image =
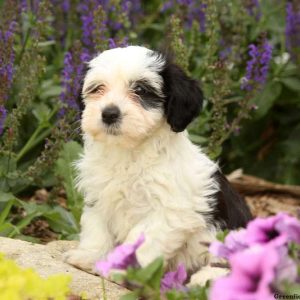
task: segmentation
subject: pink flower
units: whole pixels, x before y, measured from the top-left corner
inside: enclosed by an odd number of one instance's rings
[[[172,272],[167,272],[164,276],[161,281],[161,292],[166,292],[167,290],[174,289],[180,290],[184,289],[184,286],[183,285],[187,278],[187,273],[183,264],[179,264],[177,270]]]
[[[295,218],[285,213],[281,213],[267,218],[257,218],[251,221],[246,228],[239,231],[231,231],[226,237],[224,243],[222,243],[217,241],[212,243],[209,250],[214,255],[228,259],[231,255],[250,247],[253,245],[272,245],[279,248],[291,241],[298,243],[300,243],[300,222]]]
[[[123,244],[118,246],[108,255],[106,260],[96,262],[96,269],[102,276],[107,277],[112,269],[122,270],[126,270],[129,266],[134,267],[139,266],[136,256],[136,251],[141,245],[145,240],[144,234],[141,234],[137,241],[132,244]]]
[[[282,217],[278,222],[276,225],[277,230],[280,232],[286,232],[290,241],[293,241],[297,243],[300,243],[300,224],[299,220],[294,217],[288,216],[290,215],[285,214],[285,217]]]
[[[279,283],[286,282],[296,282],[298,278],[298,271],[296,262],[289,257],[288,255],[288,251],[287,247],[281,247],[277,249],[280,257],[280,260],[275,270],[276,272],[276,283],[281,284]]]
[[[226,258],[228,259],[231,255],[239,251],[241,251],[247,248],[248,247],[247,243],[245,239],[246,230],[242,228],[242,230],[230,232],[225,238],[224,243],[217,241],[214,242],[210,244],[209,250],[211,253],[219,257]]]
[[[247,227],[246,234],[246,240],[249,245],[258,244],[265,244],[270,243],[276,246],[280,246],[285,244],[290,241],[300,242],[300,222],[295,218],[285,213],[280,213],[275,216],[270,217],[266,218],[257,218],[249,223]]]
[[[279,262],[280,258],[277,251],[272,246],[260,246],[258,245],[232,255],[229,260],[232,270],[232,272],[226,277],[220,278],[214,282],[211,290],[210,299],[213,300],[236,300],[240,299],[247,300],[270,300],[274,298],[271,288],[271,284],[274,280],[276,267]]]

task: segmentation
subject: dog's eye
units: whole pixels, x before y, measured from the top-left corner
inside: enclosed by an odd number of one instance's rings
[[[145,88],[139,85],[135,87],[134,90],[137,95],[144,95],[147,91]]]
[[[104,89],[104,85],[100,85],[95,87],[89,91],[90,94],[101,93],[103,93]]]

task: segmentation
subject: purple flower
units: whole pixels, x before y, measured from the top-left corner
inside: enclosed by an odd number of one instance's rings
[[[63,10],[63,11],[67,13],[70,9],[70,0],[63,0],[61,5]]]
[[[245,6],[247,11],[250,16],[255,17],[256,20],[258,21],[260,19],[261,15],[260,5],[258,0],[246,0],[245,2]]]
[[[199,28],[200,32],[205,32],[206,26],[206,10],[207,4],[196,1],[188,0],[170,0],[166,2],[163,4],[161,11],[164,12],[172,8],[177,5],[181,6],[185,15],[183,17],[185,21],[185,26],[190,29],[194,21],[196,21],[199,23]]]
[[[36,13],[38,10],[40,2],[40,0],[30,0],[32,1],[25,0],[21,0],[20,3],[22,12],[23,11],[27,11],[31,10],[34,13]]]
[[[103,0],[90,0],[82,2],[77,6],[81,16],[83,39],[84,46],[94,51],[95,45],[94,36],[95,34],[100,35],[102,39],[105,39],[112,34],[112,39],[118,31],[125,29],[124,23],[126,23],[123,18],[128,19],[133,23],[137,22],[136,21],[136,17],[141,15],[141,1],[139,0],[130,1],[126,0],[121,0],[118,5],[112,4],[111,1]],[[107,20],[103,20],[101,25],[96,26],[95,17],[94,13],[100,5],[108,16]],[[112,33],[108,32],[109,29]],[[100,26],[102,28],[97,28]]]
[[[228,259],[234,254],[254,245],[272,245],[281,248],[281,246],[285,245],[289,242],[293,242],[300,243],[300,222],[295,218],[285,213],[280,213],[275,216],[264,218],[257,218],[248,223],[247,228],[239,231],[231,231],[226,237],[224,243],[217,241],[212,243],[209,249],[211,253],[217,256]]]
[[[285,30],[286,36],[286,44],[287,48],[290,53],[293,60],[295,61],[300,58],[300,5],[298,8],[290,2],[288,2],[286,8],[286,26]]]
[[[15,55],[14,48],[14,34],[16,30],[17,24],[15,21],[12,21],[8,24],[6,24],[7,28],[5,28],[5,24],[0,30],[0,136],[3,132],[4,126],[5,119],[6,121],[7,112],[5,108],[5,102],[8,98],[9,93],[13,82],[14,66]]]
[[[295,282],[298,278],[298,272],[297,265],[288,255],[288,251],[287,247],[281,247],[277,249],[277,250],[280,257],[280,260],[276,267],[275,272],[276,270],[276,283],[279,284],[282,282],[291,282],[291,283]]]
[[[95,9],[98,5],[97,1],[86,1],[79,4],[79,10],[81,14],[82,30],[82,36],[83,42],[86,47],[93,47],[93,31],[95,30],[94,17],[93,13]]]
[[[0,58],[0,80],[2,84],[0,82],[0,85],[4,84],[7,91],[10,87],[12,82],[14,69],[13,67],[15,56],[14,49],[13,51],[14,34],[17,24],[14,20],[9,25],[8,29],[6,30],[0,30],[0,41],[1,45]],[[7,99],[7,95],[2,95],[1,93],[1,95],[5,100]]]
[[[81,87],[81,83],[84,69],[84,65],[90,58],[89,54],[88,54],[86,49],[83,49],[81,53],[76,53],[66,52],[64,59],[64,67],[62,71],[62,84],[63,90],[60,96],[60,98],[64,106],[60,112],[60,115],[64,115],[66,107],[70,108],[76,111],[79,109],[78,104],[76,101],[80,92]]]
[[[142,12],[141,0],[130,0],[132,1],[126,0],[121,0],[120,4],[121,6],[122,12],[123,12],[128,15],[128,17],[132,24],[136,24],[139,17],[140,16],[142,15],[143,11]]]
[[[266,218],[257,218],[248,224],[245,237],[249,245],[258,244],[273,244],[276,246],[280,246],[287,243],[287,242],[292,241],[299,243],[300,241],[300,222],[296,218],[292,217],[285,213],[280,213],[275,216],[270,217]]]
[[[118,47],[116,43],[113,38],[109,38],[108,40],[108,44],[110,49],[117,48]]]
[[[235,253],[243,250],[247,248],[249,246],[248,245],[245,238],[246,232],[245,228],[239,231],[231,231],[226,237],[224,241],[224,243],[222,243],[218,241],[211,243],[209,250],[211,253],[219,257],[226,258],[228,259],[231,255]]]
[[[100,5],[104,8],[106,9],[106,7],[108,3],[108,1],[104,0],[89,0],[85,1],[81,1],[78,6],[78,11],[79,11],[81,16],[80,16],[82,24],[82,37],[84,46],[89,48],[93,50],[95,45],[94,46],[93,35],[95,34],[96,26],[94,18],[94,13]],[[98,30],[100,35],[105,31],[106,23],[107,22],[104,22],[101,28],[97,28],[97,32]]]
[[[226,46],[219,52],[219,56],[221,60],[225,60],[230,55],[232,51],[232,48],[230,46]]]
[[[7,112],[4,106],[2,106],[4,105],[0,106],[0,136],[3,132],[4,126],[5,119],[6,121]]]
[[[180,264],[177,269],[176,271],[170,272],[165,273],[165,274],[161,281],[161,292],[165,292],[171,289],[183,290],[184,288],[184,284],[187,278],[187,273],[185,268],[183,264]]]
[[[256,87],[257,88],[261,88],[264,84],[267,78],[269,67],[270,62],[272,57],[272,47],[266,39],[267,38],[262,38],[258,46],[251,44],[249,47],[249,54],[251,58],[247,63],[246,76],[245,80],[240,88],[247,90],[252,90]]]
[[[231,273],[227,276],[219,279],[215,281],[212,287],[210,297],[211,300],[233,300],[237,299],[250,300],[269,300],[274,299],[274,294],[271,289],[271,285],[275,278],[275,271],[276,267],[279,262],[279,256],[275,248],[269,247],[254,246],[241,252],[237,253],[230,257]]]
[[[118,246],[108,255],[106,260],[100,261],[96,263],[96,268],[102,276],[107,277],[112,269],[125,270],[129,267],[135,267],[139,266],[136,255],[136,251],[141,245],[145,240],[143,233],[134,244],[123,244]]]
[[[109,49],[111,49],[119,47],[124,47],[128,46],[128,40],[126,37],[121,41],[116,41],[112,38],[110,38],[108,39],[108,43]]]

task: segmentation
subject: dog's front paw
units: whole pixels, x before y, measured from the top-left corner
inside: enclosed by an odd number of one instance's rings
[[[136,252],[137,260],[142,267],[145,267],[155,260],[155,259],[159,257],[163,257],[163,254],[154,247],[155,246],[149,247],[149,245],[145,244],[146,245],[142,245]]]
[[[206,281],[214,280],[220,277],[222,277],[228,274],[229,273],[229,269],[216,267],[206,266],[204,267],[203,267],[196,273],[192,275],[189,283],[188,284],[189,287],[196,286],[194,285],[204,286],[208,282]]]
[[[70,250],[63,255],[63,260],[67,263],[87,272],[95,274],[97,273],[95,267],[96,261],[98,261],[101,257],[101,256],[98,251],[89,250],[87,249],[78,248],[76,249]]]

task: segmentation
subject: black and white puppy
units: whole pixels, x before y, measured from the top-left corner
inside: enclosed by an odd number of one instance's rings
[[[91,61],[84,81],[82,93],[85,105],[82,117],[82,129],[84,133],[84,152],[77,164],[79,172],[77,186],[84,195],[85,204],[81,220],[80,242],[77,249],[69,251],[66,255],[66,261],[83,269],[91,269],[98,258],[104,258],[117,244],[134,242],[143,232],[146,240],[138,250],[137,257],[143,267],[159,256],[164,256],[167,269],[171,269],[182,262],[191,273],[209,263],[210,257],[205,244],[214,240],[217,231],[226,228],[231,229],[244,226],[251,217],[245,202],[234,192],[220,171],[218,165],[210,160],[199,148],[191,143],[185,130],[187,126],[200,112],[203,95],[196,81],[190,78],[177,66],[173,64],[159,53],[137,45],[105,51]],[[209,278],[215,273],[206,269]]]

